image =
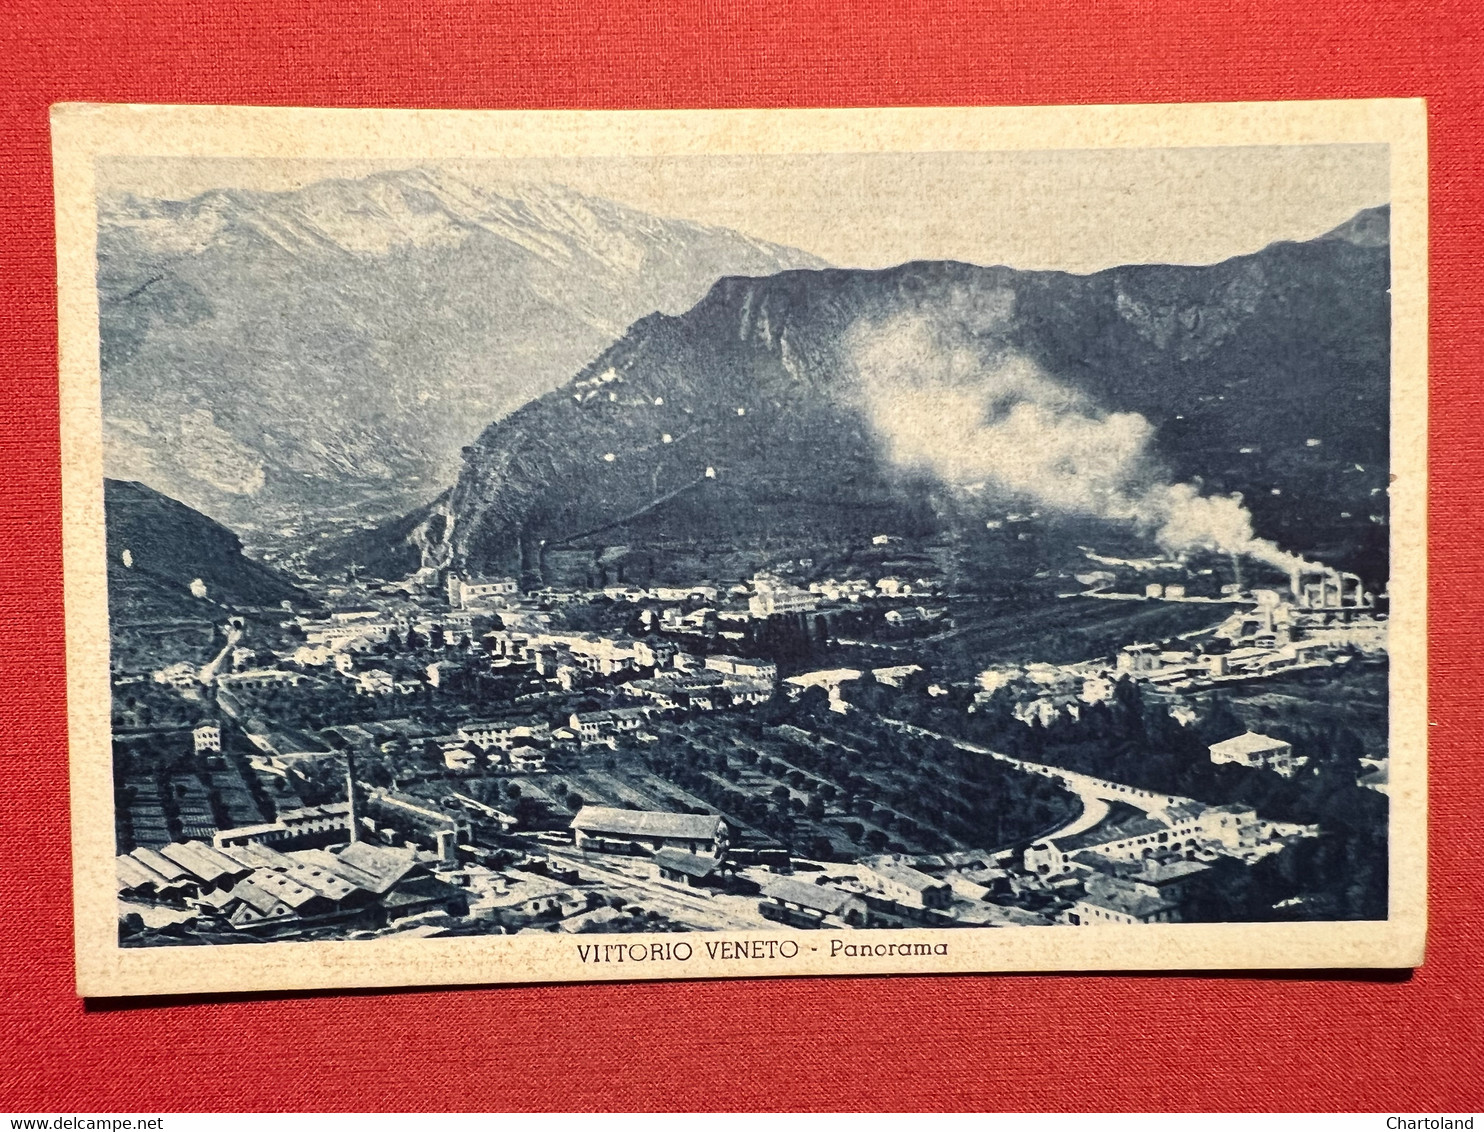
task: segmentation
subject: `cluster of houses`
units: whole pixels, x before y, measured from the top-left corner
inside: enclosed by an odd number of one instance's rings
[[[726,655],[696,656],[664,638],[650,639],[582,632],[556,633],[544,631],[526,634],[504,631],[490,634],[485,640],[499,663],[530,663],[536,672],[568,691],[593,681],[623,676],[616,690],[630,699],[648,702],[662,709],[714,710],[736,703],[761,703],[772,697],[777,681],[777,667],[772,661]]]
[[[1234,614],[1212,633],[1212,642],[1202,649],[1148,643],[1124,645],[1113,657],[1060,665],[1045,663],[997,666],[980,672],[972,713],[1008,687],[1013,697],[1012,715],[1023,723],[1049,726],[1059,718],[1078,719],[1088,706],[1113,699],[1119,680],[1128,679],[1166,698],[1171,716],[1189,723],[1195,716],[1179,694],[1311,669],[1350,664],[1352,641],[1337,630],[1323,630],[1299,640],[1290,639],[1280,628],[1278,639],[1273,638],[1274,612],[1287,608],[1280,603]],[[1302,764],[1281,741],[1251,734],[1210,747],[1212,762],[1264,767],[1290,778]]]
[[[1040,913],[1015,905],[1006,864],[983,854],[960,853],[915,858],[889,855],[874,856],[848,865],[832,865],[817,874],[801,873],[760,877],[760,913],[766,918],[791,927],[807,929],[1046,926],[1054,922]]]
[[[1059,922],[1086,926],[1180,921],[1183,904],[1212,876],[1212,863],[1222,856],[1250,863],[1298,838],[1315,835],[1315,828],[1261,820],[1253,809],[1237,805],[1208,806],[1186,798],[1155,798],[1163,807],[1147,810],[1115,800],[1103,818],[1091,828],[1031,844],[1023,853],[1023,870],[1060,898]],[[1148,805],[1148,792],[1140,792]]]
[[[778,573],[765,571],[757,573],[749,580],[724,588],[710,582],[642,587],[620,584],[589,592],[565,592],[545,589],[525,594],[526,601],[537,606],[566,604],[598,598],[634,603],[655,602],[667,607],[660,612],[665,628],[680,632],[698,629],[708,617],[747,619],[816,611],[823,602],[848,603],[881,598],[904,598],[937,594],[939,587],[935,579],[888,576],[876,580],[828,578],[801,586]],[[521,604],[518,587],[512,578],[473,582],[450,575],[448,597],[450,607],[457,610],[496,611]],[[730,602],[734,609],[719,609]]]
[[[743,640],[742,626],[716,625],[814,611],[824,602],[849,603],[872,599],[893,599],[884,617],[889,627],[904,629],[946,620],[946,609],[895,602],[938,592],[930,578],[829,579],[804,586],[767,571],[724,590],[711,582],[646,587],[616,585],[592,592],[522,591],[516,579],[508,577],[469,579],[452,572],[443,576],[445,595],[437,591],[439,572],[423,569],[403,583],[373,591],[360,586],[328,588],[327,595],[340,606],[324,614],[299,614],[288,621],[303,640],[266,665],[248,649],[232,650],[230,667],[215,678],[221,687],[295,686],[317,678],[315,671],[350,682],[358,693],[371,696],[410,695],[442,683],[441,665],[430,665],[424,674],[412,674],[377,660],[377,650],[395,637],[453,640],[474,635],[479,618],[501,616],[510,623],[540,625],[549,620],[542,609],[601,597],[616,601],[662,603],[662,610],[644,609],[647,626],[667,636],[635,639],[593,633],[537,631],[522,639],[510,634],[491,643],[499,661],[531,663],[537,674],[567,689],[620,673],[656,669],[650,683],[635,683],[629,691],[664,706],[716,707],[723,703],[711,676],[688,674],[704,666],[681,654],[674,638],[693,636]],[[202,668],[182,661],[154,672],[155,680],[181,689],[201,684]],[[762,681],[727,681],[725,688],[744,703],[763,700]]]

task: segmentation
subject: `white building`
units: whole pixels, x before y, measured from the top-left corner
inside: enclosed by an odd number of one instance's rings
[[[715,602],[720,592],[718,587],[708,582],[687,586],[655,586],[648,591],[650,597],[657,601],[668,602],[684,602],[691,598],[697,598],[708,603]]]
[[[952,904],[952,886],[908,865],[893,861],[881,860],[857,868],[857,875],[863,887],[878,892],[897,903],[910,907],[929,909],[945,909]]]
[[[493,748],[507,751],[517,745],[533,740],[544,739],[548,733],[548,725],[543,721],[531,722],[511,720],[472,722],[459,726],[455,734],[460,743],[472,743],[485,752]]]
[[[633,643],[634,662],[640,668],[663,668],[670,664],[678,652],[678,647],[674,642],[662,639],[636,639]]]
[[[598,742],[605,733],[614,733],[636,731],[648,719],[648,712],[641,708],[616,708],[611,710],[571,714],[568,725],[583,743]]]
[[[467,581],[451,574],[448,580],[449,606],[460,609],[499,607],[508,606],[519,593],[519,586],[516,579],[505,577],[476,581]]]
[[[1295,772],[1295,762],[1290,743],[1249,731],[1241,735],[1209,746],[1210,759],[1214,764],[1229,763],[1250,767],[1269,769],[1285,777],[1292,777]]]
[[[879,684],[900,688],[905,686],[907,680],[912,676],[923,671],[921,665],[911,664],[905,665],[876,668],[872,670],[872,674]]]
[[[775,663],[766,660],[718,654],[706,657],[705,668],[727,675],[743,676],[752,680],[771,683],[777,680],[777,667]]]
[[[357,692],[374,695],[391,694],[395,687],[395,680],[389,672],[379,669],[372,669],[356,674]]]
[[[206,751],[217,752],[221,751],[221,731],[218,725],[211,723],[202,723],[195,728],[192,733],[194,751],[198,753]]]
[[[241,687],[300,686],[309,678],[300,672],[274,668],[259,668],[224,674],[218,677],[218,684],[224,688]]]
[[[828,692],[830,709],[840,713],[847,712],[847,705],[843,699],[842,688],[844,684],[861,678],[863,672],[853,669],[837,669],[833,670],[819,670],[786,678],[784,682],[790,698],[796,698],[807,689],[817,687],[823,688]]]
[[[607,676],[626,668],[647,666],[640,663],[636,641],[621,637],[606,637],[585,633],[554,634],[544,633],[531,637],[528,647],[532,651],[559,650],[569,654],[577,665],[587,671]]]
[[[576,847],[583,850],[605,852],[639,852],[651,854],[665,848],[676,848],[691,853],[705,853],[719,860],[725,854],[729,841],[730,831],[725,821],[715,815],[630,810],[585,805],[571,822]]]
[[[1177,800],[1150,814],[1111,822],[1106,821],[1090,829],[1058,839],[1036,842],[1025,850],[1023,859],[1026,870],[1046,875],[1064,873],[1074,868],[1073,857],[1089,851],[1113,861],[1135,861],[1152,856],[1187,856],[1204,849],[1239,855],[1256,844],[1261,826],[1254,811],[1237,805],[1206,807],[1189,800]]]
[[[513,748],[509,753],[509,759],[512,769],[525,773],[543,773],[546,768],[546,753],[538,748],[526,745]]]
[[[1155,671],[1159,666],[1159,656],[1160,650],[1158,645],[1136,645],[1127,646],[1120,650],[1115,663],[1115,669],[1118,674],[1128,674],[1133,675]]]
[[[154,672],[152,677],[155,682],[177,688],[189,687],[199,683],[199,669],[186,662],[182,661],[170,665]]]
[[[324,645],[304,645],[298,647],[293,653],[291,659],[293,663],[307,667],[320,667],[330,662],[333,653],[331,649]]]
[[[463,746],[453,746],[445,749],[443,753],[445,763],[448,768],[454,770],[465,770],[472,769],[478,761],[478,756]]]
[[[1024,677],[1024,670],[1015,666],[986,669],[977,676],[977,683],[984,693],[992,693],[1015,682]]]
[[[763,575],[754,577],[754,592],[749,601],[749,611],[756,617],[766,617],[778,614],[814,611],[820,606],[818,596],[781,580]]]
[[[387,640],[394,627],[391,621],[376,621],[326,622],[310,622],[303,626],[306,639],[310,645],[323,645],[335,650],[356,641],[379,643]]]
[[[1113,698],[1115,686],[1113,682],[1105,676],[1097,674],[1084,677],[1080,697],[1084,703],[1091,704],[1108,701]]]

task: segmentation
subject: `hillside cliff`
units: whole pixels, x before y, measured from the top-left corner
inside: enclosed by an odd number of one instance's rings
[[[1039,501],[1072,513],[1137,519],[1152,484],[1222,499],[1239,492],[1257,535],[1385,578],[1389,347],[1389,261],[1384,209],[1370,210],[1316,241],[1283,243],[1211,266],[1131,265],[1084,276],[942,262],[912,263],[884,271],[794,270],[761,278],[723,278],[691,311],[643,318],[570,381],[491,424],[465,452],[462,470],[448,498],[380,543],[385,563],[401,568],[419,561],[477,572],[531,569],[541,547],[704,540],[765,542],[806,532],[825,540],[868,532],[923,533],[962,521],[965,507]]]
[[[214,619],[220,607],[269,606],[285,600],[304,600],[305,594],[279,572],[243,555],[241,540],[223,525],[140,483],[105,479],[105,516],[110,612],[115,625],[172,619]],[[192,592],[192,583],[198,579],[205,592],[200,597]]]

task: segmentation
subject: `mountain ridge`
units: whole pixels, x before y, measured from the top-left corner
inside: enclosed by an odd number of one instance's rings
[[[567,383],[492,423],[467,451],[434,547],[418,547],[418,561],[473,571],[531,570],[538,551],[631,512],[643,515],[649,538],[768,536],[831,521],[809,493],[870,516],[872,526],[931,527],[953,510],[933,476],[887,453],[895,441],[858,370],[852,328],[920,319],[946,348],[918,350],[916,359],[963,356],[1003,386],[1005,367],[1020,367],[1007,406],[1053,396],[1083,406],[1065,420],[1086,428],[1147,426],[1147,453],[1138,453],[1137,471],[1221,499],[1240,492],[1259,536],[1385,575],[1389,252],[1377,239],[1387,215],[1383,206],[1313,241],[1285,241],[1210,266],[1130,265],[1083,275],[931,261],[872,271],[829,269],[722,278],[684,315],[648,315]],[[386,546],[388,567],[408,564],[407,546]],[[681,488],[657,512],[646,503]]]

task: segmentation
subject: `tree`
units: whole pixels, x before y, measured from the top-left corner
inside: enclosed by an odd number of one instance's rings
[[[522,797],[515,801],[513,808],[513,814],[521,828],[529,829],[538,825],[545,817],[545,810],[534,798]]]

